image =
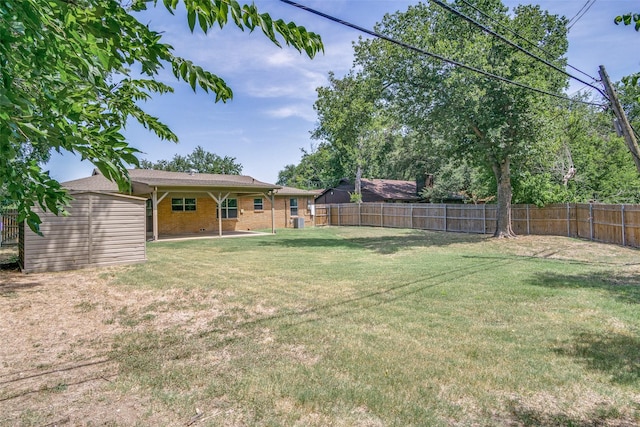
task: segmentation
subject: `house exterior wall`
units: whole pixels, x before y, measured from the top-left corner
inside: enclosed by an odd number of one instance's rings
[[[168,235],[184,233],[195,233],[203,231],[214,231],[218,229],[218,224],[216,214],[217,206],[215,202],[209,195],[200,193],[169,193],[158,205],[158,233]],[[196,211],[172,211],[172,198],[196,198]]]
[[[173,235],[185,233],[218,232],[217,204],[208,194],[198,193],[169,193],[158,205],[158,231],[160,235]],[[238,200],[238,213],[237,218],[222,218],[222,231],[238,231],[262,229],[270,229],[272,222],[271,204],[270,197],[264,196],[240,196],[230,195],[229,198]],[[298,201],[298,217],[304,217],[306,226],[310,226],[314,223],[310,207],[313,203],[313,196],[275,196],[275,228],[292,228],[293,224],[290,212],[290,199],[295,197]],[[196,211],[172,211],[172,202],[173,198],[196,198]],[[254,202],[255,198],[262,198],[263,210],[254,210]]]
[[[68,209],[70,216],[56,216],[48,212],[44,213],[39,208],[33,208],[43,221],[39,228],[44,236],[39,236],[23,224],[20,237],[20,263],[24,273],[67,270],[89,267],[126,263],[144,262],[146,258],[145,219],[145,203],[144,199],[101,193],[79,193],[73,195],[74,199]]]

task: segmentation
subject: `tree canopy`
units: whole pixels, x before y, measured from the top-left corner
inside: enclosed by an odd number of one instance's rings
[[[176,141],[177,137],[167,126],[141,108],[139,102],[158,94],[174,91],[172,87],[155,79],[162,67],[169,66],[177,79],[211,94],[216,102],[229,100],[234,95],[223,79],[175,53],[171,46],[163,42],[162,34],[136,20],[136,13],[159,3],[172,14],[181,6],[186,10],[188,26],[192,32],[197,28],[205,32],[231,24],[243,30],[259,29],[276,45],[286,44],[311,57],[324,49],[319,35],[293,23],[273,19],[266,13],[260,13],[254,5],[242,5],[234,0],[147,0],[0,0],[0,178],[6,198],[17,202],[21,220],[25,220],[36,231],[40,220],[30,209],[36,204],[58,215],[69,200],[67,193],[41,166],[53,151],[74,153],[90,161],[123,190],[128,187],[127,165],[138,165],[138,151],[127,143],[121,131],[129,120],[135,120],[163,139]]]
[[[554,105],[547,97],[523,87],[528,86],[544,91],[559,94],[567,83],[566,77],[542,62],[507,44],[432,2],[412,6],[406,11],[388,15],[376,26],[376,31],[389,38],[401,41],[404,47],[382,39],[362,40],[355,45],[356,58],[353,72],[357,77],[348,76],[340,83],[359,82],[360,92],[374,114],[381,110],[375,105],[384,105],[384,110],[394,115],[403,136],[414,135],[428,148],[422,151],[458,159],[471,166],[492,170],[496,184],[499,209],[497,235],[508,236],[513,234],[510,223],[510,207],[512,199],[511,171],[546,149],[542,146],[547,130],[545,113]],[[498,0],[455,1],[453,7],[468,16],[483,21],[488,16],[505,27],[519,28],[519,33],[546,51],[546,60],[562,65],[567,47],[565,20],[533,6],[518,6],[512,13]],[[353,147],[358,144],[354,137],[334,124],[350,129],[361,137],[364,129],[353,105],[354,96],[341,96],[343,113],[329,116],[320,110],[320,129],[334,129],[333,133],[323,133],[333,143],[347,141]],[[446,57],[518,83],[514,85],[482,75],[441,60],[433,56]],[[331,94],[345,92],[338,83],[332,82],[333,91],[319,91],[318,106],[331,105]],[[406,48],[407,44],[433,55],[423,55]]]
[[[185,156],[176,155],[170,160],[161,160],[154,163],[144,159],[140,161],[140,168],[180,172],[189,172],[194,171],[200,173],[238,175],[242,173],[242,165],[236,162],[236,158],[227,156],[223,157],[207,151],[202,146],[197,146],[192,153]]]

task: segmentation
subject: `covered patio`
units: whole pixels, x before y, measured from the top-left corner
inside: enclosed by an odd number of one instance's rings
[[[224,231],[221,233],[214,231],[196,233],[166,234],[160,234],[155,241],[179,241],[188,240],[209,239],[228,238],[251,237],[255,237],[269,235],[274,233],[259,232],[257,231],[242,231],[234,230],[232,231]],[[149,238],[148,235],[148,241],[154,241],[153,237]]]

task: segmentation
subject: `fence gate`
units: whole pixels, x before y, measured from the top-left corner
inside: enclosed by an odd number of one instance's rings
[[[19,228],[17,219],[18,215],[17,210],[11,209],[0,210],[0,246],[18,245]]]

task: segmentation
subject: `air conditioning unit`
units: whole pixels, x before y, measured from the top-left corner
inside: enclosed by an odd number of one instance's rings
[[[304,228],[304,224],[305,220],[304,217],[294,217],[293,220],[293,227],[296,228]]]

